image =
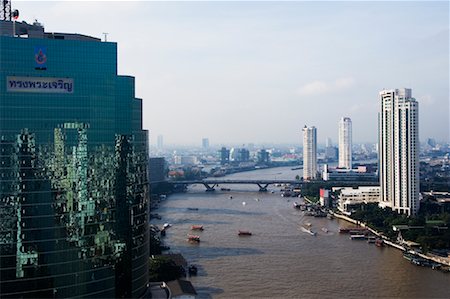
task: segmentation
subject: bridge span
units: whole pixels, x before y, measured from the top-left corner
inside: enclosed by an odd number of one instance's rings
[[[307,181],[279,179],[211,179],[199,179],[198,180],[168,181],[168,182],[175,185],[185,185],[200,184],[204,185],[207,191],[215,191],[215,188],[220,185],[235,184],[253,184],[258,186],[260,192],[266,192],[269,185],[276,184],[289,184],[301,188],[306,185],[315,184],[319,183],[320,184],[331,186],[347,187],[366,186],[379,186],[379,181]]]
[[[269,185],[274,184],[284,184],[297,185],[301,186],[305,182],[297,180],[285,180],[279,179],[267,180],[256,180],[234,179],[205,179],[203,180],[198,180],[176,181],[171,182],[174,184],[188,185],[197,184],[203,184],[207,191],[215,191],[215,187],[220,185],[233,184],[254,184],[258,186],[260,192],[266,192]]]

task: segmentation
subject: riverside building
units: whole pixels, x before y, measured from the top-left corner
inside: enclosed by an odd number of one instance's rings
[[[47,33],[39,23],[12,22],[7,19],[0,21],[0,287],[2,298],[19,297],[45,297],[128,298],[141,296],[146,290],[148,279],[149,240],[148,235],[148,189],[147,174],[148,152],[148,134],[142,127],[142,100],[135,97],[134,77],[117,75],[117,44],[85,35],[64,33]]]
[[[303,179],[308,180],[312,179],[316,179],[317,173],[317,131],[314,126],[310,127],[304,126],[303,131]]]
[[[352,169],[352,123],[350,117],[342,117],[339,123],[339,168]]]
[[[380,106],[379,121],[379,166],[380,188],[380,206],[389,207],[397,212],[409,215],[416,215],[419,209],[419,155],[418,116],[418,102],[413,98],[411,89],[402,89],[384,90],[379,93]]]
[[[333,187],[333,192],[339,190],[338,203],[337,208],[342,212],[347,215],[351,215],[352,210],[359,210],[361,205],[371,203],[378,203],[380,196],[380,186],[360,186],[356,188],[352,187]]]

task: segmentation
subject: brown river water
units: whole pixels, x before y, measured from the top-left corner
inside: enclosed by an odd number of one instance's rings
[[[181,253],[189,263],[198,265],[198,275],[189,278],[198,292],[198,298],[360,298],[364,297],[397,298],[450,298],[450,275],[427,268],[412,265],[404,258],[399,250],[392,248],[379,248],[364,241],[350,240],[347,234],[338,234],[339,227],[350,225],[342,221],[304,216],[303,212],[293,208],[294,198],[284,198],[280,196],[279,187],[269,186],[269,192],[260,193],[256,185],[240,185],[222,186],[232,191],[224,191],[206,192],[202,185],[190,186],[187,193],[170,195],[153,213],[159,213],[163,219],[151,221],[159,226],[167,222],[172,224],[164,240],[172,252]],[[293,171],[289,168],[273,168],[235,174],[225,177],[232,179],[293,179],[300,170]],[[192,225],[204,225],[204,231],[193,233],[200,236],[201,242],[195,245],[186,241]],[[312,229],[318,236],[312,236],[301,229],[306,223],[310,223]],[[238,230],[252,231],[252,236],[244,237],[237,235]]]

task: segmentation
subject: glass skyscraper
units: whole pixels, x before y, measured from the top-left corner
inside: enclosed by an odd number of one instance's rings
[[[148,188],[147,175],[148,153],[148,134],[142,127],[142,100],[135,98],[134,77],[117,75],[117,44],[78,34],[46,33],[40,24],[16,23],[14,37],[12,21],[0,21],[0,269],[0,297],[86,297],[91,298],[138,297],[144,293],[148,280],[149,241],[148,236]]]

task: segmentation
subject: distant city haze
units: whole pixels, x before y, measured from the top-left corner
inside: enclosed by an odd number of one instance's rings
[[[324,143],[328,136],[336,143],[338,139],[338,123],[341,117],[351,117],[353,142],[377,142],[378,113],[380,108],[378,93],[385,88],[412,88],[414,96],[420,104],[419,116],[420,120],[419,135],[422,142],[429,137],[449,142],[449,2],[280,2],[120,2],[37,2],[13,1],[13,7],[20,10],[20,21],[33,22],[36,17],[45,25],[46,31],[77,32],[103,38],[118,43],[119,73],[136,76],[136,97],[143,98],[144,127],[150,130],[151,145],[156,146],[158,134],[164,136],[164,144],[200,145],[206,135],[211,145],[237,143],[302,143],[302,129],[305,124],[317,127],[317,143]]]

